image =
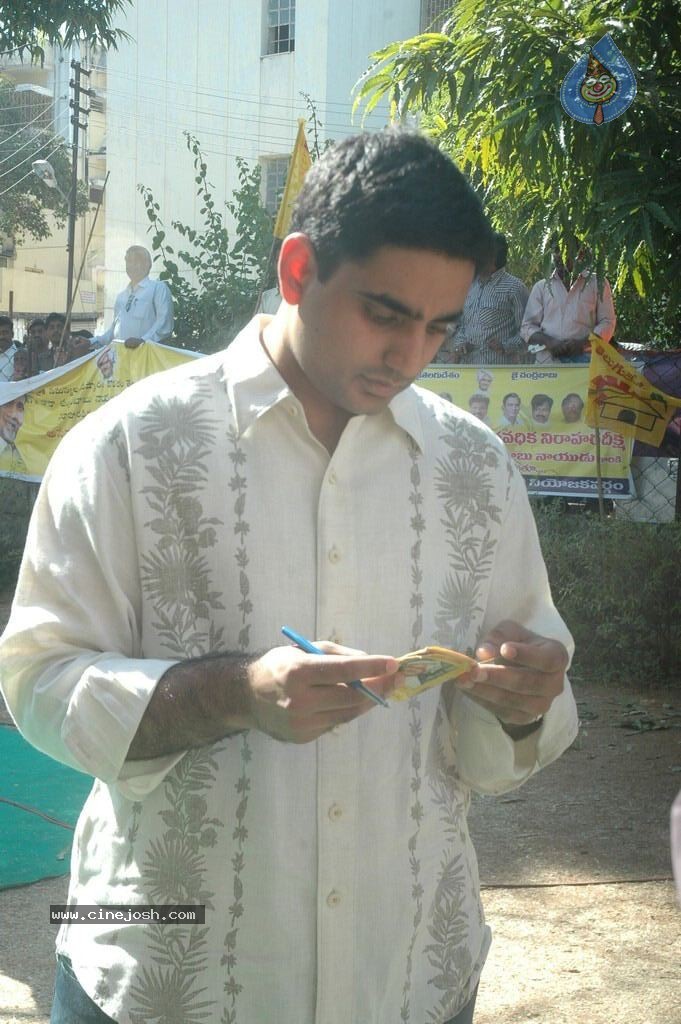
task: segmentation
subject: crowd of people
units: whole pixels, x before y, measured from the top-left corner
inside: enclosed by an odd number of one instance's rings
[[[38,317],[31,319],[23,342],[14,338],[14,323],[10,316],[0,316],[0,381],[19,381],[47,371],[77,359],[116,340],[122,341],[130,348],[135,348],[147,341],[164,342],[172,333],[174,324],[172,296],[168,287],[164,282],[149,279],[152,262],[150,254],[143,246],[130,246],[125,256],[129,285],[115,298],[113,322],[102,334],[96,335],[85,329],[71,330],[65,314],[54,311],[44,318]]]
[[[607,279],[599,281],[591,266],[591,255],[586,245],[580,248],[575,259],[564,257],[558,247],[553,250],[553,271],[550,278],[538,280],[529,292],[524,283],[506,270],[508,247],[506,236],[496,233],[494,256],[478,273],[468,293],[460,321],[450,331],[435,360],[442,363],[469,363],[481,365],[525,364],[586,363],[590,358],[589,335],[594,333],[607,343],[612,339],[617,324],[610,284]]]
[[[19,381],[62,365],[89,352],[93,333],[83,329],[71,332],[66,330],[66,315],[53,311],[46,318],[38,317],[31,320],[23,341],[14,338],[14,322],[8,315],[0,316],[0,381]]]

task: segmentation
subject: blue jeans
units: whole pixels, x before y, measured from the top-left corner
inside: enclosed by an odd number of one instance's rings
[[[50,1024],[117,1024],[108,1016],[93,1002],[80,985],[67,959],[59,956],[57,966],[54,998],[50,1020]],[[446,1024],[472,1024],[474,1007],[477,993],[477,988],[472,999],[456,1017],[450,1019]]]
[[[50,1024],[115,1024],[115,1021],[103,1012],[90,998],[80,985],[67,959],[59,955],[57,965],[54,996],[50,1020]]]

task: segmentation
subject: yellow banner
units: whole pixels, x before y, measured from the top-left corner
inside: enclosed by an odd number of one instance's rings
[[[288,170],[286,182],[275,224],[273,233],[276,238],[282,239],[288,234],[293,205],[300,191],[305,176],[311,165],[311,159],[306,140],[304,128],[305,122],[303,118],[298,120],[298,130]]]
[[[586,424],[584,416],[588,383],[588,365],[566,364],[540,368],[536,366],[497,366],[487,367],[434,364],[425,369],[418,383],[438,393],[479,418],[495,431],[507,446],[531,493],[594,498],[597,494],[595,431]],[[630,463],[631,445],[618,430],[601,430],[601,469],[605,494],[609,497],[624,497],[630,494]]]
[[[588,396],[585,421],[594,427],[615,429],[624,435],[657,446],[661,445],[667,427],[679,404],[679,399],[658,390],[615,349],[594,335],[590,334],[591,356],[589,371]]]
[[[0,384],[0,475],[35,481],[40,480],[59,441],[75,423],[136,381],[194,358],[201,354],[148,342],[135,349],[126,348],[123,342],[114,342],[107,347],[71,363],[27,380]]]

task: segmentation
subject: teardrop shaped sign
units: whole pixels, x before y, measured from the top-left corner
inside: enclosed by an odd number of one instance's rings
[[[614,42],[610,34],[606,34],[590,49],[589,53],[578,60],[563,81],[560,93],[561,104],[567,113],[574,119],[583,123],[600,126],[611,121],[622,114],[634,100],[637,91],[636,80],[629,64]]]

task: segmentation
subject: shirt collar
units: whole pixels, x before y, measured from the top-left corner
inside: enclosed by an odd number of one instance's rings
[[[288,398],[294,402],[298,401],[268,356],[260,341],[261,332],[271,320],[272,316],[258,315],[250,322],[227,348],[222,363],[222,379],[229,395],[234,412],[237,431],[240,436],[252,426],[255,421],[279,403]]]
[[[226,351],[222,363],[222,379],[230,398],[234,413],[238,436],[242,435],[262,416],[277,405],[285,401],[295,403],[302,412],[302,405],[286,383],[260,342],[261,332],[273,318],[267,315],[257,315],[244,329],[230,345]],[[422,451],[424,443],[422,423],[420,418],[418,398],[414,388],[410,386],[395,397],[381,416],[391,416],[396,425],[409,434]]]
[[[138,289],[142,289],[148,286],[150,282],[149,276],[148,275],[134,285],[129,280],[128,287],[128,291],[132,293],[133,292]]]

